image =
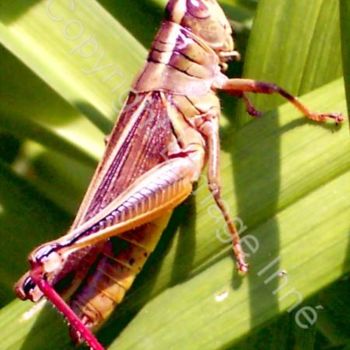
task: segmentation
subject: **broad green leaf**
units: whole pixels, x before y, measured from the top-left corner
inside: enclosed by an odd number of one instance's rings
[[[333,80],[342,75],[339,23],[339,7],[338,0],[283,1],[277,0],[261,0],[258,7],[253,29],[248,48],[245,64],[244,76],[250,78],[269,81],[278,84],[294,94],[300,95]],[[258,95],[252,99],[257,107],[265,111],[275,107],[282,102],[282,98]],[[242,122],[247,121],[247,117],[242,114]]]
[[[73,106],[85,114],[99,127],[106,132],[110,130],[111,124],[110,120],[114,118],[124,99],[130,85],[131,73],[135,74],[142,64],[145,54],[140,44],[95,1],[91,0],[67,3],[63,2],[42,1],[26,4],[20,0],[12,2],[2,2],[0,6],[0,41],[55,91]]]
[[[305,350],[314,349],[315,335],[315,327],[311,327],[307,330],[300,329],[296,324],[293,314],[285,314],[272,323],[260,329],[256,332],[250,332],[249,336],[237,344],[230,347],[230,350],[252,350],[259,349],[263,343],[265,349],[276,350],[290,350],[288,349]],[[303,303],[307,305],[307,301]]]
[[[68,224],[68,216],[45,198],[37,191],[15,175],[7,166],[0,162],[0,249],[1,253],[0,276],[0,304],[10,300],[14,297],[12,287],[14,283],[26,269],[26,261],[25,257],[29,252],[33,248],[45,239],[52,238]]]
[[[165,3],[167,1],[151,0],[130,0],[126,2],[125,1],[103,0],[99,0],[99,3],[103,6],[135,37],[141,42],[146,49],[149,48],[153,40],[154,36],[160,25],[163,15]]]
[[[17,138],[10,134],[5,132],[0,131],[0,158],[3,162],[8,163],[9,163],[13,162],[16,158],[17,157],[20,146],[20,142]]]
[[[59,207],[73,216],[76,214],[80,203],[91,179],[95,166],[87,166],[83,163],[77,161],[73,158],[70,158],[61,154],[50,150],[46,150],[32,143],[26,143],[23,147],[23,156],[30,165],[29,169],[26,170],[30,183],[34,186],[49,199]]]
[[[349,46],[350,38],[350,2],[347,0],[340,0],[340,15],[341,31],[341,35],[342,40],[341,42],[342,46],[343,62],[343,66],[345,83],[346,93],[347,91],[348,111],[350,116],[350,44]]]
[[[22,139],[30,138],[54,150],[59,151],[88,165],[92,165],[96,159],[102,155],[103,135],[75,109],[74,109],[18,60],[4,48],[0,46],[0,59],[2,71],[0,77],[0,113],[1,117],[0,130],[8,132]]]
[[[348,302],[348,298],[350,290],[350,284],[348,278],[338,282],[321,293],[320,302],[323,305],[324,309],[320,315],[320,319],[318,323],[318,327],[325,337],[330,340],[332,345],[337,346],[350,342],[349,324],[350,322],[350,306]]]
[[[48,128],[42,124],[15,114],[12,114],[8,112],[4,112],[1,116],[1,125],[0,129],[18,137],[22,139],[26,138],[30,138],[55,150],[55,151],[64,153],[90,166],[95,164],[97,156],[101,154],[102,139],[103,139],[102,135],[92,130],[90,134],[77,135],[77,131],[85,127],[89,129],[90,125],[82,119],[80,119],[70,123],[69,128],[63,127]],[[86,152],[82,146],[87,146],[90,140],[92,142],[100,139],[101,143],[95,142],[96,146],[95,148],[89,147],[90,151]],[[66,138],[68,137],[76,136],[75,141],[71,142]],[[98,137],[90,139],[92,133]],[[78,141],[82,142],[79,145]]]

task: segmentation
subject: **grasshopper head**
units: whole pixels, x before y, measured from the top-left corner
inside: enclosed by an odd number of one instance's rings
[[[231,26],[223,11],[216,0],[170,0],[166,10],[168,20],[179,24],[188,29],[203,40],[214,50],[218,53],[225,52],[232,52],[234,49],[234,43],[232,37],[232,31]]]

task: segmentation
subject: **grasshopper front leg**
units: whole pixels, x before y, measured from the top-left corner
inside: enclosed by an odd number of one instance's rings
[[[309,119],[318,122],[323,122],[328,119],[334,120],[337,124],[342,122],[344,119],[344,115],[337,113],[318,113],[310,111],[299,99],[277,85],[272,83],[247,79],[228,79],[215,88],[236,96],[242,97],[246,104],[248,113],[254,117],[262,115],[256,110],[249,101],[245,94],[248,93],[276,94],[280,95],[290,102],[297,109]]]

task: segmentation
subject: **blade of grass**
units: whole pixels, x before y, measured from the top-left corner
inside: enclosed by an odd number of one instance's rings
[[[27,171],[30,182],[43,194],[54,203],[68,213],[74,216],[78,209],[81,201],[90,181],[97,163],[92,166],[87,166],[71,158],[62,155],[56,152],[46,150],[41,148],[37,151],[37,145],[26,142],[24,153],[25,160],[31,165]]]
[[[302,1],[288,0],[284,1],[274,0],[263,0],[259,3],[247,51],[245,62],[244,76],[256,79],[270,81],[282,86],[293,94],[300,95],[342,76],[339,23],[339,5],[337,1],[320,0]],[[265,111],[275,107],[283,102],[280,97],[253,96],[252,100],[257,107]],[[240,111],[241,122],[245,123],[250,119]]]
[[[350,290],[350,285],[349,280],[346,279],[339,281],[321,293],[320,301],[324,308],[320,316],[318,327],[324,336],[330,341],[333,346],[339,346],[345,343],[349,343],[350,341],[349,327],[350,319],[350,307],[348,302],[348,298]]]
[[[347,94],[348,110],[348,115],[350,115],[350,44],[349,46],[350,38],[350,2],[346,0],[340,0],[340,14],[341,36],[341,43],[342,49],[343,65],[345,85],[346,90]]]
[[[1,257],[3,262],[0,266],[0,302],[1,304],[14,298],[12,287],[14,283],[19,277],[21,273],[25,271],[27,263],[25,258],[31,249],[44,240],[51,238],[66,227],[68,223],[68,215],[53,204],[27,183],[14,174],[7,166],[0,162],[0,225]]]
[[[30,138],[48,147],[61,152],[86,164],[90,165],[94,163],[96,159],[101,157],[103,144],[103,135],[85,118],[60,97],[17,59],[4,48],[0,48],[1,73],[0,78],[0,129],[8,132],[22,139]]]

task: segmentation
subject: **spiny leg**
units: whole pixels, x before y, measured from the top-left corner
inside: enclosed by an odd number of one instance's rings
[[[256,110],[251,104],[245,95],[245,93],[254,93],[273,94],[275,93],[280,95],[286,99],[291,103],[301,112],[308,118],[314,121],[319,122],[323,122],[327,119],[333,119],[337,124],[344,121],[344,116],[339,113],[316,113],[311,111],[296,97],[292,95],[288,92],[282,88],[272,83],[247,79],[229,79],[222,84],[218,89],[233,95],[238,95],[244,98],[245,102],[247,106],[248,113],[254,116]],[[249,112],[252,111],[253,113]]]
[[[220,161],[220,142],[218,128],[218,119],[214,116],[206,119],[203,124],[199,128],[199,130],[205,138],[207,143],[208,161],[208,186],[218,207],[222,213],[232,238],[232,245],[236,261],[238,271],[244,274],[248,271],[248,265],[245,260],[245,255],[240,244],[240,239],[239,234],[231,216],[221,196],[221,189],[219,165]]]

